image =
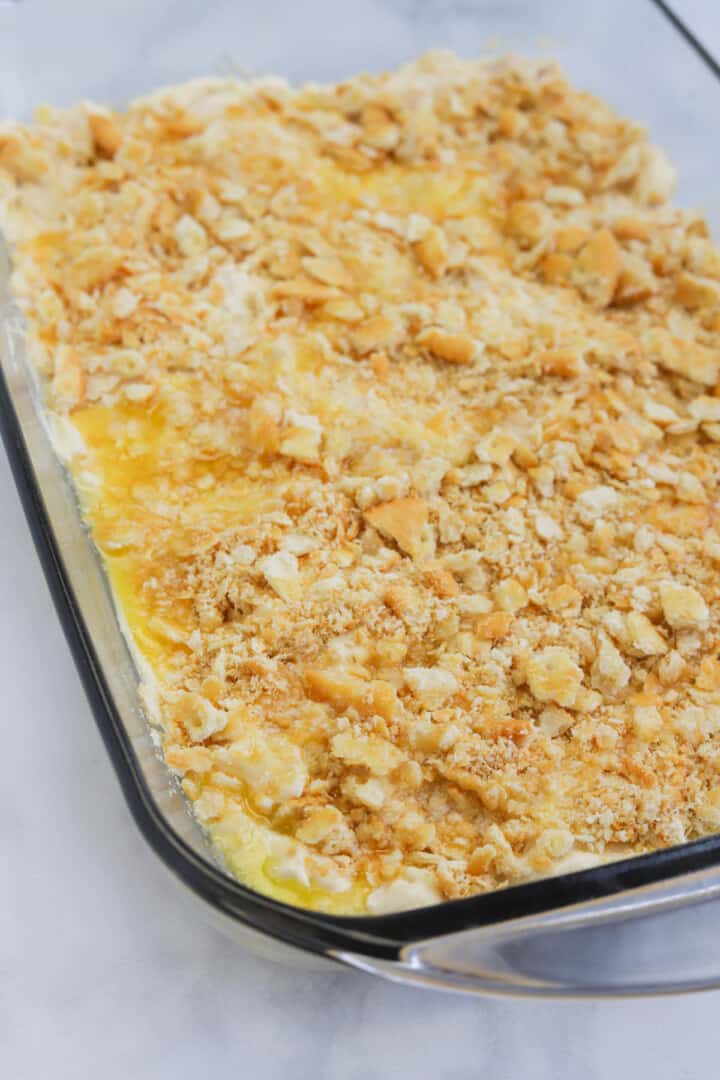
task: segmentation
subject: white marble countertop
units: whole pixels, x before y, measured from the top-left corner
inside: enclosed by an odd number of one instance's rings
[[[396,987],[348,972],[306,973],[258,960],[207,927],[185,905],[131,821],[82,692],[48,596],[4,457],[0,454],[0,597],[0,681],[3,688],[3,761],[0,806],[0,1073],[9,1080],[82,1079],[159,1080],[189,1077],[312,1080],[359,1080],[368,1076],[460,1080],[482,1074],[496,1080],[594,1080],[652,1075],[653,1080],[700,1080],[715,1073],[720,1052],[719,994],[632,1002],[572,1003],[470,1000]],[[678,6],[720,51],[720,10],[709,0],[678,0]],[[409,20],[443,4],[389,0],[384,6]],[[461,17],[474,4],[459,3]],[[629,14],[640,0],[626,0]]]

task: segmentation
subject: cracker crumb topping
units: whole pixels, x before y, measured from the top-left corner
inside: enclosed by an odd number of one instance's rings
[[[203,80],[150,95],[119,113],[92,105],[39,110],[34,124],[0,127],[0,202],[14,253],[14,289],[27,315],[29,348],[56,418],[76,431],[71,466],[139,650],[152,668],[166,759],[235,874],[284,899],[330,911],[377,912],[471,895],[563,869],[656,849],[704,835],[720,827],[720,634],[716,498],[720,449],[720,256],[700,215],[672,206],[673,169],[640,128],[568,84],[556,66],[507,59],[469,63],[439,52],[389,74],[294,90],[279,80]]]

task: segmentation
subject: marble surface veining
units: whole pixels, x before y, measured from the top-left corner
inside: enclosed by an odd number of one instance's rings
[[[701,1080],[715,1074],[720,1053],[719,995],[622,1002],[583,1003],[471,1000],[391,986],[351,972],[310,973],[257,959],[207,927],[184,902],[132,823],[91,717],[50,603],[4,456],[0,458],[0,678],[3,689],[0,803],[0,1075],[7,1080],[166,1080],[222,1080],[240,1075],[256,1080],[362,1080],[366,1077],[519,1080],[597,1080],[652,1076],[654,1080]],[[334,79],[360,68],[387,66],[437,43],[470,55],[488,42],[504,9],[514,48],[537,46],[539,9],[546,8],[545,36],[552,38],[574,76],[647,122],[683,165],[682,199],[714,208],[701,127],[719,123],[699,108],[717,88],[690,61],[679,71],[676,41],[650,18],[644,0],[610,3],[384,0],[359,5],[317,0],[293,4],[159,0],[145,16],[142,36],[129,28],[145,4],[23,1],[0,5],[0,114],[23,113],[38,99],[68,101],[83,95],[113,99],[204,70],[243,68],[278,71],[292,78]],[[710,0],[678,0],[678,6],[720,51],[720,9]],[[592,46],[581,52],[567,46],[582,29]]]

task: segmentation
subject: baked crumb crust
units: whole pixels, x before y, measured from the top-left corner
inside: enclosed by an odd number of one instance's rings
[[[47,380],[49,406],[84,435],[71,463],[138,647],[152,664],[166,760],[236,873],[281,897],[328,910],[376,911],[480,893],[539,875],[687,841],[720,827],[717,473],[720,456],[720,257],[700,216],[669,204],[674,170],[638,127],[569,85],[555,67],[513,60],[472,63],[436,53],[388,75],[293,90],[279,80],[204,80],[151,95],[118,114],[92,105],[40,110],[32,126],[0,126],[0,197],[34,361]]]

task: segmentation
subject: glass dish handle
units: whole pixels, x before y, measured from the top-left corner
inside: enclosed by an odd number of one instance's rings
[[[403,947],[396,962],[348,953],[334,954],[343,962],[394,981],[428,986],[457,992],[568,997],[636,996],[720,988],[720,871],[715,868],[595,901],[424,940]]]

